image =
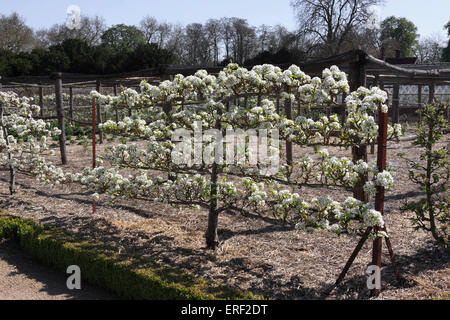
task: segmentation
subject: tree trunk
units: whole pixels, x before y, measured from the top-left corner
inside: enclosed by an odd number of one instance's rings
[[[218,201],[217,196],[217,185],[219,169],[217,162],[217,156],[218,155],[214,154],[214,161],[212,165],[211,178],[210,206],[208,218],[208,226],[205,235],[206,242],[207,248],[215,250],[219,244],[219,239],[217,231],[218,227],[218,218],[219,214],[217,210]],[[219,130],[221,129],[220,117],[216,122],[215,128]],[[214,148],[216,153],[217,148]]]
[[[217,164],[214,162],[212,166],[211,183],[211,197],[210,208],[208,218],[208,225],[207,230],[205,234],[206,244],[208,249],[212,249],[215,250],[219,244],[219,240],[217,232],[218,224],[217,202],[217,183],[218,171]]]

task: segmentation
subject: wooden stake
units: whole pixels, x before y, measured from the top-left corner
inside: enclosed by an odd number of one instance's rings
[[[96,124],[96,102],[94,96],[92,99],[92,168],[96,168],[96,128],[95,130]],[[92,205],[92,212],[95,213],[96,211],[96,202],[97,201],[93,200]]]
[[[56,104],[58,123],[59,128],[61,132],[59,139],[61,158],[62,164],[65,165],[67,164],[66,146],[65,125],[63,106],[62,97],[62,73],[55,73],[55,90]]]

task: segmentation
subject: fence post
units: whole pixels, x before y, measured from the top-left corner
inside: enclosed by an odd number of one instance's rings
[[[429,86],[429,95],[428,104],[432,104],[435,97],[435,84],[433,81]]]
[[[378,117],[378,123],[379,127],[378,132],[377,164],[378,172],[383,172],[386,167],[387,136],[387,132],[388,114],[382,112],[380,106]],[[381,268],[382,240],[384,239],[378,237],[373,241],[372,258],[372,265],[375,265],[379,268]],[[384,210],[384,196],[385,192],[384,187],[378,186],[377,189],[375,199],[375,210],[379,211],[383,216]],[[381,291],[377,288],[371,290],[371,296],[378,296]],[[378,226],[375,231],[381,231],[382,229]]]
[[[69,90],[70,95],[69,102],[69,110],[70,124],[73,125],[73,87],[70,87]]]
[[[99,124],[103,123],[102,122],[101,105],[97,102],[97,123]],[[98,131],[99,135],[99,143],[102,144],[103,144],[103,134],[102,130],[99,129]],[[101,88],[101,84],[100,80],[97,80],[96,83],[96,91],[100,93]]]
[[[399,90],[400,88],[398,84],[394,84],[393,87],[393,94],[392,109],[393,115],[392,117],[393,123],[397,124],[399,121],[399,110],[400,108],[399,103],[400,105],[399,96]]]
[[[419,121],[422,121],[422,85],[419,84],[418,87],[418,103],[419,117]]]
[[[374,80],[373,86],[377,87],[378,85],[379,87],[380,78],[379,80],[379,76],[380,75],[376,74]],[[375,142],[371,144],[370,153],[373,154],[375,153]]]
[[[96,122],[96,101],[95,97],[92,97],[92,168],[94,169],[96,166],[96,134],[95,130]],[[92,203],[92,213],[96,213],[96,203],[95,198]]]
[[[65,125],[63,105],[62,98],[62,74],[59,72],[53,74],[55,81],[55,89],[56,105],[58,122],[58,126],[61,131],[59,138],[60,150],[61,156],[61,160],[63,165],[67,164],[66,146]]]
[[[119,122],[118,109],[117,104],[115,107],[115,118],[117,124]],[[114,96],[117,96],[117,85],[115,82],[114,87]]]
[[[287,163],[290,167],[293,163],[293,146],[292,142],[288,141],[286,141],[286,153]],[[285,112],[287,119],[292,120],[292,104],[290,98],[288,98],[285,102]],[[290,96],[290,88],[287,88],[287,92]]]
[[[343,92],[342,97],[343,108],[341,108],[341,125],[344,126],[346,122],[346,106],[345,102],[347,95],[347,93]]]
[[[39,83],[39,98],[40,114],[41,119],[43,116],[43,90],[42,83]]]

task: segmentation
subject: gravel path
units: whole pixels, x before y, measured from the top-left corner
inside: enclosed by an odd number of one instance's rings
[[[9,241],[4,241],[0,243],[0,300],[69,300],[73,299],[82,300],[103,300],[118,299],[117,297],[104,291],[87,285],[81,282],[81,290],[69,290],[66,286],[67,276],[34,261],[22,251],[16,243]]]

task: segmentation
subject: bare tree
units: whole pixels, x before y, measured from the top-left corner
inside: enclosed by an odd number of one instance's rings
[[[220,48],[220,44],[222,40],[223,36],[223,26],[220,21],[221,20],[213,19],[209,19],[206,23],[205,28],[210,45],[212,46],[213,62],[214,65],[217,66],[219,62]]]
[[[220,20],[222,27],[223,43],[225,50],[225,58],[227,59],[231,58],[231,45],[233,30],[232,18],[227,18],[225,17]]]
[[[2,15],[0,17],[0,48],[7,50],[10,50],[17,53],[18,52],[28,50],[32,48],[34,40],[33,37],[33,30],[26,25],[24,19],[15,12],[8,16]]]
[[[272,27],[264,24],[256,28],[259,45],[259,51],[269,51],[270,49],[270,41],[273,36],[273,34]]]
[[[270,47],[271,45],[273,51],[277,51],[283,48],[285,48],[289,47],[293,39],[294,34],[288,31],[284,26],[280,25],[276,25],[271,29],[273,30],[271,35],[270,42]]]
[[[206,65],[212,61],[211,53],[212,49],[209,42],[207,30],[199,23],[193,23],[186,26],[185,31],[185,44],[186,52],[185,63],[192,65]]]
[[[255,28],[250,26],[249,25],[246,19],[237,18],[233,17],[235,18],[231,18],[232,34],[231,32],[232,55],[234,61],[242,65],[247,59],[251,58],[255,51],[257,41]]]
[[[167,41],[169,40],[173,27],[173,25],[169,23],[163,22],[164,23],[160,23],[157,29],[157,43],[160,48],[166,48]]]
[[[435,34],[420,40],[418,42],[413,48],[414,56],[418,57],[419,63],[434,63],[441,62],[442,58],[443,49],[444,49],[443,43],[446,43],[439,34]]]
[[[36,32],[37,46],[45,48],[49,46],[58,44],[67,39],[78,39],[86,41],[90,45],[96,45],[100,43],[102,34],[106,29],[106,25],[103,18],[98,16],[92,17],[82,16],[81,21],[80,29],[70,29],[63,23],[54,25],[48,29],[41,29]]]
[[[344,42],[350,39],[351,32],[356,30],[366,24],[370,16],[369,9],[372,6],[381,4],[384,0],[292,0],[291,5],[296,13],[299,23],[300,31],[309,36],[314,43],[321,46],[328,55],[340,53],[340,49]]]
[[[185,41],[185,27],[180,24],[172,25],[172,29],[167,41],[166,40],[165,49],[166,49],[173,53],[176,58],[175,63],[184,63],[184,58],[186,54]]]
[[[158,21],[153,17],[149,16],[145,16],[141,21],[139,25],[140,30],[144,33],[147,43],[150,43],[158,41],[156,38],[157,38],[157,36],[159,25]]]

